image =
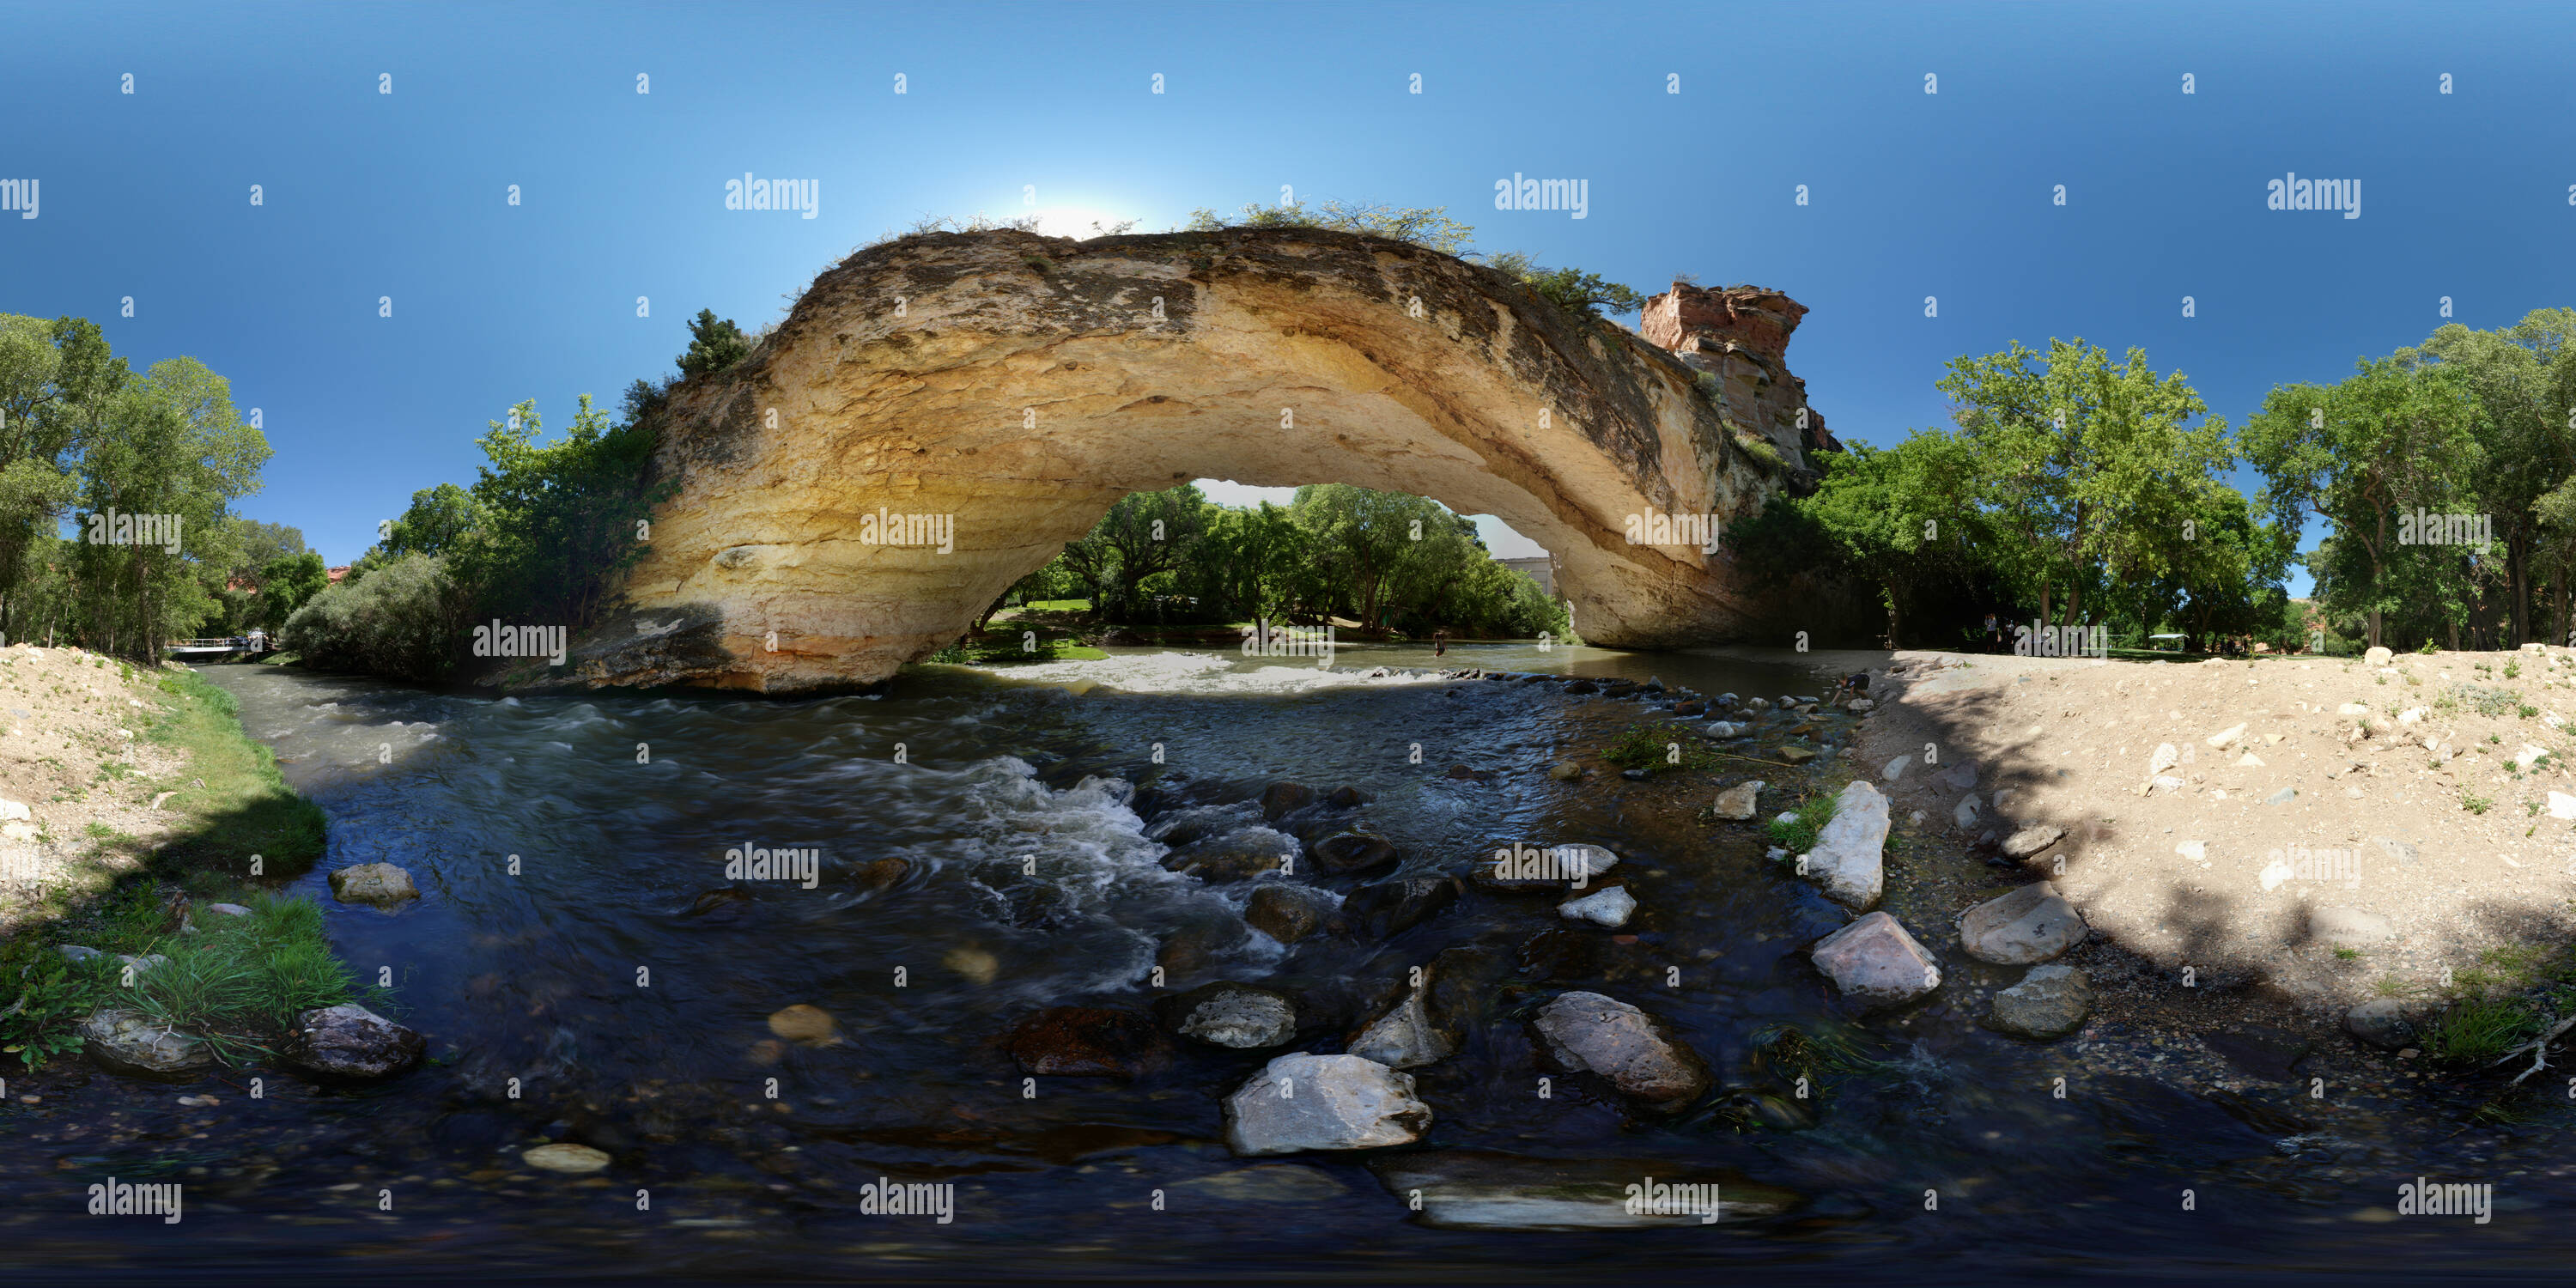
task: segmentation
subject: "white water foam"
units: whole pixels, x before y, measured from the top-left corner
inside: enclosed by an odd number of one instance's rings
[[[1294,694],[1325,689],[1444,682],[1431,675],[1372,678],[1363,673],[1341,672],[1288,664],[1264,665],[1248,670],[1235,669],[1236,658],[1224,654],[1170,651],[1148,654],[1123,654],[1104,659],[1064,661],[978,670],[997,678],[1065,685],[1079,693],[1095,686],[1131,692],[1175,694]]]

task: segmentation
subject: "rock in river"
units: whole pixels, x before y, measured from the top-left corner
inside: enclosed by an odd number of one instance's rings
[[[1333,876],[1370,872],[1396,862],[1399,857],[1396,847],[1385,837],[1362,831],[1338,831],[1316,842],[1313,848],[1313,859],[1316,870],[1324,875]]]
[[[93,1013],[79,1026],[85,1053],[108,1071],[128,1076],[170,1080],[192,1080],[213,1065],[213,1056],[200,1037],[149,1020],[139,1012],[112,1008]]]
[[[1311,1150],[1369,1149],[1410,1143],[1426,1133],[1433,1117],[1430,1108],[1415,1097],[1413,1077],[1359,1056],[1290,1054],[1275,1058],[1224,1102],[1227,1146],[1238,1156],[1282,1154]]]
[[[1401,1002],[1374,1021],[1349,1043],[1348,1053],[1398,1070],[1432,1064],[1456,1053],[1459,1034],[1433,1017],[1430,996],[1433,982],[1427,977],[1421,986],[1409,989]]]
[[[1168,1023],[1182,1035],[1213,1045],[1241,1049],[1259,1049],[1283,1045],[1295,1039],[1298,1018],[1292,998],[1274,990],[1233,982],[1218,982],[1166,1000],[1161,1005]]]
[[[1932,955],[1886,912],[1871,912],[1819,941],[1811,954],[1815,965],[1846,997],[1866,1007],[1900,1005],[1933,992],[1942,978]]]
[[[1352,892],[1341,906],[1345,920],[1375,939],[1389,938],[1426,920],[1455,902],[1461,890],[1454,877],[1433,875],[1398,878],[1366,885]]]
[[[1242,914],[1247,923],[1283,944],[1295,943],[1317,932],[1329,923],[1338,906],[1333,897],[1314,888],[1283,881],[1264,881],[1257,883]]]
[[[418,891],[407,871],[396,865],[379,862],[352,866],[330,873],[329,883],[336,898],[343,902],[366,904],[383,908],[388,908],[418,897]]]
[[[1821,831],[1805,863],[1806,876],[1817,882],[1829,897],[1855,911],[1868,908],[1878,900],[1883,886],[1883,847],[1890,827],[1886,797],[1865,779],[1855,779],[1838,796],[1835,815]]]
[[[1270,872],[1294,872],[1295,858],[1303,852],[1297,839],[1267,827],[1251,827],[1194,842],[1167,855],[1161,865],[1167,869],[1191,874],[1213,884],[1246,880]]]
[[[1713,807],[1716,818],[1734,821],[1743,821],[1753,819],[1758,811],[1758,794],[1765,785],[1764,781],[1757,779],[1738,784],[1718,794]]]
[[[1625,926],[1637,908],[1637,901],[1624,887],[1612,886],[1591,895],[1569,900],[1558,906],[1560,915],[1569,920],[1580,920],[1615,929]]]
[[[310,1073],[348,1079],[379,1079],[399,1074],[418,1064],[426,1047],[422,1035],[353,1003],[304,1011],[289,1030],[280,1053],[289,1064]]]
[[[1539,1010],[1534,1025],[1558,1062],[1570,1071],[1599,1073],[1624,1095],[1656,1110],[1680,1109],[1707,1089],[1711,1079],[1695,1052],[1661,1034],[1652,1018],[1635,1006],[1596,993],[1579,991],[1561,994]]]
[[[1368,1164],[1388,1192],[1409,1205],[1418,1194],[1421,1223],[1447,1229],[1545,1230],[1618,1229],[1709,1224],[1753,1219],[1786,1213],[1803,1201],[1797,1194],[1696,1165],[1643,1162],[1629,1159],[1575,1160],[1530,1158],[1492,1153],[1445,1150],[1387,1155]]]
[[[2019,983],[1996,994],[1988,1019],[1996,1028],[2020,1036],[2041,1039],[2059,1038],[2080,1027],[2089,1014],[2093,999],[2088,977],[2079,969],[2054,964],[2035,967]]]

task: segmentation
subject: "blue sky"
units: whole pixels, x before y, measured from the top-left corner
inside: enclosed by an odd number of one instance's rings
[[[664,375],[702,305],[757,328],[839,255],[925,214],[1027,213],[1137,219],[1148,229],[1279,195],[1450,207],[1486,250],[1516,249],[1652,290],[1676,273],[1780,287],[1812,308],[1788,355],[1839,435],[1883,444],[1946,416],[1934,384],[1947,358],[2074,335],[2186,372],[2217,413],[2239,422],[2273,383],[2332,378],[2439,326],[2441,296],[2473,327],[2576,301],[2576,145],[2576,7],[2483,4],[1566,6],[1228,3],[1189,5],[0,5],[0,177],[41,179],[40,218],[0,217],[0,312],[88,315],[137,363],[189,353],[228,377],[277,450],[248,516],[298,525],[334,563],[354,557],[417,487],[472,478],[482,424],[528,396],[559,426],[582,391],[611,403],[633,378]],[[722,182],[745,173],[819,181],[818,218],[723,210]],[[2362,182],[2363,216],[2265,210],[2264,182],[2288,172]],[[1589,181],[1589,216],[1493,210],[1493,181],[1516,172]]]

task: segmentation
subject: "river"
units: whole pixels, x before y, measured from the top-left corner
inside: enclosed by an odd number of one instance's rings
[[[62,1072],[41,1104],[0,1113],[8,1266],[241,1276],[569,1273],[711,1277],[1266,1277],[1483,1281],[1664,1272],[1979,1283],[2086,1271],[2197,1279],[2229,1266],[2367,1274],[2396,1265],[2462,1275],[2546,1262],[2575,1243],[2544,1216],[2572,1187],[2552,1169],[2565,1121],[2469,1136],[2395,1126],[2405,1109],[2245,1105],[2146,1080],[2087,1079],[2061,1099],[2062,1052],[1985,1033],[1966,1007],[1937,1004],[1902,1022],[1852,1022],[1805,961],[1805,946],[1841,918],[1763,857],[1753,834],[1644,804],[1664,784],[1552,783],[1546,766],[1641,716],[1634,702],[1569,700],[1553,686],[1354,673],[1435,665],[1426,649],[1342,648],[1333,671],[1212,654],[1119,648],[1108,662],[908,672],[883,695],[796,700],[623,694],[489,698],[267,667],[207,667],[332,825],[329,857],[288,886],[323,903],[335,946],[370,981],[388,969],[403,1020],[430,1037],[433,1064],[364,1093],[326,1092],[272,1071],[255,1101],[244,1070],[201,1085],[219,1104],[178,1106],[179,1089]],[[1624,856],[1644,907],[1625,935],[1565,928],[1548,902],[1471,891],[1447,912],[1384,942],[1327,935],[1285,948],[1257,935],[1216,951],[1214,972],[1299,993],[1318,1017],[1295,1049],[1332,1051],[1408,970],[1447,948],[1484,945],[1509,964],[1467,1051],[1415,1073],[1437,1147],[1631,1165],[1639,1178],[1726,1173],[1804,1196],[1781,1218],[1718,1227],[1584,1232],[1431,1229],[1351,1156],[1231,1157],[1219,1103],[1273,1055],[1197,1046],[1139,1080],[1023,1078],[1000,1040],[1022,1016],[1053,1004],[1147,1005],[1158,944],[1187,928],[1233,924],[1245,891],[1164,871],[1147,816],[1184,805],[1247,801],[1280,780],[1368,793],[1360,815],[1418,867],[1456,871],[1500,845],[1592,842]],[[1520,1016],[1569,987],[1628,997],[1669,1022],[1737,1094],[1667,1118],[1635,1114],[1590,1080],[1546,1073]],[[1710,656],[1459,645],[1438,664],[1644,678],[1749,696],[1820,692],[1811,672]],[[1780,1124],[1725,1111],[1793,1096],[1753,1051],[1778,1024],[1848,1039],[1883,1067],[1838,1078]],[[187,1184],[185,1222],[79,1218],[82,1188],[101,1174]],[[2497,1182],[2495,1219],[2376,1216],[2416,1174]],[[326,871],[377,860],[408,868],[424,897],[391,916],[331,900]],[[861,1188],[881,1178],[954,1184],[954,1219],[863,1214]],[[728,849],[816,850],[815,880],[729,881]],[[586,1178],[532,1171],[518,1155],[552,1138],[597,1145],[617,1161]],[[767,1017],[798,1004],[831,1013],[842,1041],[810,1048],[773,1038]],[[905,861],[891,886],[862,877],[886,858]]]

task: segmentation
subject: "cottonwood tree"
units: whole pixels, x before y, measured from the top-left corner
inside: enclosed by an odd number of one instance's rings
[[[2360,617],[2370,646],[2383,646],[2388,613],[2425,598],[2425,577],[2440,575],[2441,566],[2430,560],[2402,560],[2398,537],[2400,508],[2447,509],[2469,494],[2485,454],[2475,432],[2477,411],[2466,374],[2452,367],[2411,364],[2391,358],[2359,361],[2355,374],[2335,386],[2300,384],[2276,387],[2242,433],[2243,452],[2267,480],[2267,491],[2282,527],[2294,527],[2310,511],[2328,520],[2334,534],[2308,562],[2318,577],[2318,601],[2332,613]]]
[[[1989,554],[2014,585],[2037,602],[2040,618],[2074,626],[2081,617],[2085,589],[2107,568],[2142,576],[2181,558],[2182,522],[2211,476],[2234,463],[2226,421],[2216,417],[2191,425],[2207,408],[2180,373],[2159,375],[2135,347],[2120,364],[2081,339],[2051,340],[2044,354],[2015,342],[1999,354],[1955,359],[1938,386],[1954,402],[1954,417],[1980,475],[1979,501],[2002,540]],[[2051,616],[2063,589],[2062,615]]]

